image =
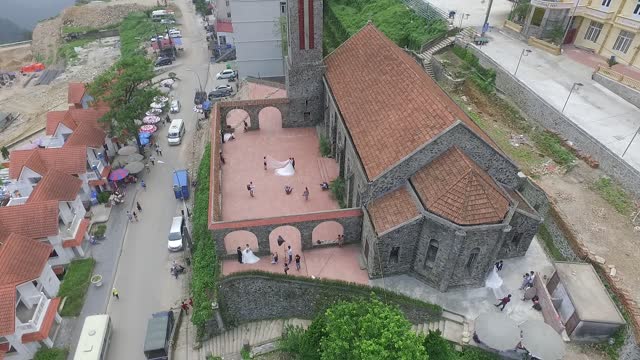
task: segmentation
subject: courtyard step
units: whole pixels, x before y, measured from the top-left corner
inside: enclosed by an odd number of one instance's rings
[[[330,179],[328,177],[326,166],[324,163],[323,158],[319,158],[318,160],[317,158],[317,162],[322,182],[325,182],[330,183]]]

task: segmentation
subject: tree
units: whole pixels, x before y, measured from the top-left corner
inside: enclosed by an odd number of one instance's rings
[[[419,337],[411,331],[411,325],[402,312],[396,307],[385,304],[375,298],[368,301],[340,302],[327,309],[324,328],[324,333],[320,341],[321,360],[344,359],[367,360],[404,359],[408,360],[419,359],[429,359]]]
[[[435,331],[430,331],[427,335],[424,340],[424,346],[429,356],[429,360],[455,360],[459,358],[457,353],[449,342],[441,336],[439,329]]]
[[[125,138],[134,136],[138,142],[138,126],[135,122],[143,117],[154,97],[161,94],[158,90],[152,87],[152,80],[155,75],[152,62],[144,57],[136,55],[122,58],[108,70],[97,77],[88,87],[88,93],[92,95],[96,101],[96,107],[106,103],[110,110],[102,117],[101,121],[108,122],[112,135]]]

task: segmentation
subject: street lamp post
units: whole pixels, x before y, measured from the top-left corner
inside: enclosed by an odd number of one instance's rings
[[[471,15],[467,13],[462,13],[460,16],[460,23],[459,28],[463,29],[462,28],[462,24],[464,19],[469,19],[467,18]]]
[[[517,66],[514,72],[514,75],[515,77],[519,68],[520,63],[524,55],[525,56],[529,56],[527,55],[533,51],[529,49],[523,49],[519,58],[519,60],[517,64]]]
[[[489,2],[485,17],[485,21],[484,21],[482,29],[481,36],[484,36],[486,31],[488,30],[488,24],[489,17],[493,2],[493,0],[489,0]]]
[[[631,140],[625,149],[622,155],[620,156],[623,158],[630,147],[638,134],[639,131],[640,133],[640,128],[638,128],[635,132]],[[640,215],[640,212],[639,213]]]
[[[575,88],[576,89],[577,87],[581,87],[584,85],[581,83],[575,82],[572,86],[568,96],[565,102],[561,112],[563,113],[565,109],[571,95]]]

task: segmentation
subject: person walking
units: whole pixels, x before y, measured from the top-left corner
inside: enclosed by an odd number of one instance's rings
[[[290,160],[291,158],[291,164],[294,170],[295,170],[295,158],[291,157]]]
[[[288,265],[285,261],[284,266],[284,271],[285,275],[288,275],[288,271],[289,269]]]
[[[133,216],[131,212],[132,211],[127,210],[126,213],[127,216],[130,222],[133,222]]]
[[[299,254],[296,254],[295,259],[295,263],[297,271],[300,271],[301,263],[301,258]]]
[[[530,276],[529,273],[525,273],[523,276],[523,278],[521,286],[519,289],[522,290],[524,290],[527,285],[529,284],[529,280]]]
[[[136,206],[139,212],[142,212],[142,208],[139,202],[137,200],[136,202]]]
[[[145,168],[148,174],[149,172],[150,174],[150,170],[151,171],[149,163],[147,163],[145,164]]]
[[[152,154],[149,158],[150,163],[151,161],[152,166],[155,166],[155,162],[156,160],[154,156]]]
[[[303,197],[305,198],[305,201],[308,201],[309,196],[309,192],[308,187],[305,187],[305,189],[303,193]]]
[[[499,303],[494,305],[494,306],[498,307],[502,307],[500,309],[501,312],[505,308],[506,304],[510,302],[511,300],[511,294],[507,294],[509,295],[501,299],[499,299]]]
[[[503,261],[501,260],[495,263],[496,272],[497,270],[498,272],[502,270],[503,266]]]
[[[112,291],[112,296],[119,300],[119,293],[117,289],[115,288],[113,288]]]
[[[143,179],[142,181],[141,179],[141,183],[140,184],[144,191],[146,191],[146,184]]]
[[[184,312],[185,310],[186,315],[190,314],[189,313],[189,308],[187,303],[183,300],[181,304],[181,308]]]
[[[288,259],[288,263],[291,263],[293,258],[293,252],[291,247],[289,244],[287,252]]]
[[[251,197],[254,197],[254,193],[255,187],[253,183],[251,181],[247,186],[247,190],[248,190]]]
[[[267,160],[265,155],[263,158],[263,167],[266,172],[267,169]]]
[[[237,249],[237,258],[238,262],[242,264],[243,263],[242,258],[243,255],[242,250],[240,246],[238,246]]]
[[[139,220],[136,212],[134,210],[133,212],[133,216],[136,222],[140,221]]]
[[[162,151],[162,150],[158,145],[156,152],[157,150],[157,152],[159,156],[163,156]]]

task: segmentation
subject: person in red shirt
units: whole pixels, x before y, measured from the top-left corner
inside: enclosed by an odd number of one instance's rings
[[[503,310],[507,303],[509,303],[511,298],[511,294],[508,294],[508,296],[501,299],[499,299],[499,303],[494,305],[494,306],[499,307],[501,306],[500,310],[503,311]]]

